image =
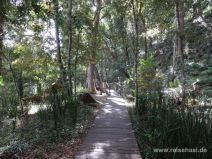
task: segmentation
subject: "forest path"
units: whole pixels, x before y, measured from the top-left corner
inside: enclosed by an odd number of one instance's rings
[[[107,100],[104,107],[103,106],[96,118],[92,127],[89,131],[82,144],[79,148],[78,152],[75,157],[77,159],[141,159],[141,157],[134,134],[129,116],[127,111],[126,102],[123,98],[119,97],[115,91],[111,91],[111,96]]]

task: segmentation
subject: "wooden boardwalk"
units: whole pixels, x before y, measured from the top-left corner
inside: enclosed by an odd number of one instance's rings
[[[131,124],[124,99],[117,96],[114,90],[111,95],[107,100],[104,107],[100,111],[96,118],[92,127],[88,132],[88,133],[79,149],[79,150],[75,157],[77,159],[141,159],[141,157],[137,144]]]

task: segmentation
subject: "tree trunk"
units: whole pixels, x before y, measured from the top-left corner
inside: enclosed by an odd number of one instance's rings
[[[36,93],[40,95],[42,94],[42,86],[40,82],[38,82],[37,85],[37,92]]]
[[[18,79],[18,78],[12,66],[11,58],[9,54],[9,57],[5,59],[8,61],[10,71],[12,75],[12,79],[15,86],[16,91],[19,98],[20,105],[21,109],[21,116],[25,115],[24,114],[24,108],[22,100],[23,94],[23,88],[24,90],[23,85],[22,81],[23,82],[22,80],[20,85],[19,86]]]
[[[185,71],[184,56],[184,52],[183,48],[184,48],[183,44],[184,38],[183,34],[184,30],[184,3],[181,1],[177,1],[176,4],[176,9],[177,25],[177,32],[178,30],[177,39],[177,52],[180,57],[180,62],[181,60],[180,67],[181,65],[182,82],[182,98],[183,96],[182,102],[183,107],[185,104],[185,97],[186,99],[185,94]]]
[[[176,62],[177,64],[176,60],[177,50],[176,52],[177,48],[177,39],[175,34],[173,42],[173,51],[172,64],[172,77],[171,81],[174,82],[175,76],[175,74]]]
[[[4,30],[3,25],[4,27],[4,22],[5,12],[4,5],[4,1],[2,2],[0,2],[0,77],[2,75],[2,71],[3,63],[2,65],[3,53],[3,44]]]
[[[18,76],[17,80],[17,84],[19,91],[19,95],[22,100],[24,93],[24,85],[23,81],[22,72],[20,72],[20,74]]]
[[[2,75],[2,64],[3,50],[3,19],[0,14],[0,75]]]
[[[99,88],[101,96],[103,92],[104,94],[105,92],[105,90],[104,89],[102,75],[101,77],[96,66],[95,67],[95,76],[96,78],[99,82]]]
[[[145,17],[143,17],[144,33],[145,35],[144,40],[144,44],[145,48],[144,53],[145,51],[144,58],[145,59],[149,58],[148,57],[148,47],[147,34],[146,21]]]
[[[138,17],[136,13],[134,2],[134,0],[132,0],[133,13],[134,19],[135,31],[136,35],[135,48],[135,87],[136,103],[136,107],[138,107],[138,56],[139,50],[138,46],[139,42],[139,37],[138,22]]]
[[[87,83],[88,89],[90,93],[96,94],[97,90],[96,91],[95,78],[95,72],[94,74],[95,70],[95,64],[91,63],[88,65],[87,72]]]
[[[75,57],[74,66],[74,96],[76,101],[77,99],[77,87],[76,89],[77,85],[77,70],[78,56],[80,44],[81,36],[81,30],[78,30],[77,43],[77,48]]]
[[[91,29],[93,37],[91,43],[91,47],[92,45],[91,51],[90,62],[87,69],[87,80],[88,88],[89,92],[94,93],[96,93],[95,77],[95,68],[97,49],[98,43],[97,45],[98,37],[98,30],[100,19],[100,14],[102,7],[102,0],[96,0],[97,8],[95,12],[94,18],[93,25]]]
[[[69,0],[69,24],[68,28],[69,26],[69,36],[68,51],[68,69],[69,85],[69,94],[72,100],[73,92],[72,77],[72,39],[73,41],[72,37],[73,39],[72,26],[72,12],[73,4],[73,0]]]
[[[58,98],[56,89],[55,91],[53,87],[52,91],[52,95],[53,99],[51,99],[52,101],[53,117],[54,119],[54,129],[57,130],[58,126],[58,112],[57,107],[58,99],[57,101]]]
[[[65,89],[66,85],[65,87],[66,77],[66,75],[64,67],[62,60],[61,49],[60,45],[59,30],[59,7],[58,0],[54,0],[53,3],[54,1],[55,17],[55,34],[56,38],[57,52],[57,58],[60,70],[60,77],[62,81],[62,83]]]

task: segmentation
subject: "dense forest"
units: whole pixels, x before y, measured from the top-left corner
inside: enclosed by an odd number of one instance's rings
[[[105,105],[93,98],[99,94],[103,103],[110,94],[110,90],[114,90],[131,103],[128,110],[142,158],[147,159],[197,159],[212,159],[212,39],[212,0],[66,0],[0,0],[0,158],[73,158],[81,138],[89,128],[98,112]],[[203,148],[208,152],[178,153],[155,153],[154,148],[184,148],[199,149]]]

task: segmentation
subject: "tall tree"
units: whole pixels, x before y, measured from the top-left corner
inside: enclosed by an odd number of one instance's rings
[[[2,67],[3,53],[3,46],[4,30],[4,26],[5,16],[6,10],[5,6],[6,8],[6,2],[8,1],[4,0],[1,0],[0,3],[0,75],[2,75],[2,69],[3,65]]]
[[[182,95],[183,99],[182,100],[184,106],[185,102],[185,72],[184,55],[184,48],[183,44],[184,38],[184,17],[185,13],[184,8],[184,1],[183,1],[180,0],[175,2],[176,7],[176,11],[177,27],[177,44],[176,42],[177,46],[176,45],[177,49],[177,52],[180,58],[180,62],[182,77]]]
[[[73,27],[72,29],[73,23],[72,25],[73,21],[72,14],[73,4],[73,0],[69,0],[68,3],[69,7],[68,18],[68,22],[69,34],[68,32],[69,36],[68,49],[68,70],[69,86],[69,94],[72,99],[73,93],[72,77],[72,57],[73,59],[72,53],[72,49],[73,33]]]
[[[135,87],[136,91],[135,89],[136,93],[135,91],[136,97],[136,108],[138,105],[138,62],[139,46],[139,37],[138,22],[138,15],[136,11],[136,7],[134,1],[135,0],[132,0],[132,4],[133,16],[134,20],[135,32]]]
[[[65,70],[62,59],[61,48],[60,44],[61,44],[60,40],[59,29],[59,7],[58,0],[54,0],[53,2],[54,4],[55,20],[55,33],[56,37],[57,53],[57,57],[60,70],[60,77],[62,80],[63,85],[65,88],[66,76]]]
[[[94,16],[94,20],[91,29],[91,33],[93,37],[92,36],[91,43],[91,52],[90,59],[87,69],[87,83],[89,92],[94,93],[96,93],[95,78],[95,70],[96,58],[98,42],[98,31],[100,19],[100,14],[102,7],[102,0],[96,0],[96,8]]]

